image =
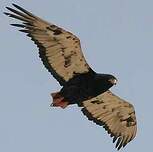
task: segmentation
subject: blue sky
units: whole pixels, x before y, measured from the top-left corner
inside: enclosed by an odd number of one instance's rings
[[[7,152],[43,152],[49,152],[53,151],[60,152],[80,152],[84,151],[91,152],[95,151],[98,152],[104,151],[115,152],[114,144],[103,128],[87,120],[76,105],[68,107],[64,110],[57,108],[50,108],[49,105],[51,101],[50,93],[58,91],[60,87],[56,81],[44,67],[38,56],[38,50],[31,40],[22,33],[18,32],[16,28],[9,26],[10,23],[16,23],[17,21],[8,18],[1,13],[5,11],[5,6],[11,6],[12,2],[17,4],[23,7],[37,15],[70,31],[77,35],[81,40],[83,50],[88,62],[95,71],[103,73],[110,73],[115,75],[119,80],[118,85],[112,88],[113,92],[132,103],[135,107],[138,124],[138,130],[137,137],[121,151],[127,152],[132,151],[137,151],[141,152],[152,149],[152,143],[153,125],[152,116],[153,114],[152,107],[153,63],[153,0],[97,0],[93,1],[85,0],[45,0],[41,1],[35,0],[31,1],[23,0],[0,0],[0,20],[1,26],[0,30],[1,36],[0,67],[1,71],[0,88],[1,95],[0,96],[0,151]]]

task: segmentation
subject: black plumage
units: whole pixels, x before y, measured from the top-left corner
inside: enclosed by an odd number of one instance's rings
[[[112,75],[108,74],[98,74],[92,70],[90,69],[88,73],[79,74],[75,76],[66,83],[61,90],[60,93],[70,104],[74,104],[76,103],[79,105],[81,105],[81,101],[82,103],[83,101],[96,96],[106,91],[114,85],[113,81],[108,81],[110,80],[114,80],[115,82],[116,78]]]

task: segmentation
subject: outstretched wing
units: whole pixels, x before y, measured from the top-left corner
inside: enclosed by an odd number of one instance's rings
[[[22,24],[11,24],[11,25],[23,28],[20,31],[27,33],[27,36],[31,37],[31,38],[39,48],[39,54],[42,61],[45,66],[52,75],[58,80],[61,85],[63,85],[77,74],[84,73],[88,72],[90,68],[89,67],[85,60],[85,59],[81,50],[80,41],[76,36],[71,33],[66,31],[59,27],[53,24],[51,24],[43,20],[27,11],[19,6],[15,4],[13,4],[14,7],[18,9],[18,10],[13,9],[9,7],[5,7],[9,10],[14,13],[4,13],[8,16],[19,20],[22,21]]]
[[[133,139],[136,135],[137,126],[136,125],[136,118],[134,108],[132,105],[115,95],[109,91],[106,91],[106,92],[94,98],[87,100],[83,102],[83,107],[82,111],[88,118],[88,119],[93,121],[97,124],[103,126],[110,136],[113,137],[113,141],[114,143],[117,139],[116,147],[118,150],[122,147],[123,147]]]

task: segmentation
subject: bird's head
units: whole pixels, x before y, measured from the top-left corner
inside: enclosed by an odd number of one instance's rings
[[[113,75],[109,75],[108,78],[108,82],[113,85],[116,85],[118,80],[117,81],[117,77],[116,79]]]
[[[112,75],[108,74],[97,74],[95,78],[95,84],[94,82],[95,86],[95,91],[96,89],[98,93],[104,92],[110,89],[112,86],[117,84],[117,78]]]
[[[112,75],[108,74],[105,74],[104,77],[104,82],[106,89],[108,89],[112,87],[114,85],[116,85],[118,80],[117,79],[117,78]]]
[[[108,74],[98,74],[96,78],[98,81],[96,81],[100,83],[98,84],[103,84],[101,85],[109,89],[111,87],[114,85],[116,85],[118,80],[117,79],[115,76]]]

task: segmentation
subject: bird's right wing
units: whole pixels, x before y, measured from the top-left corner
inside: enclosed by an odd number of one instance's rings
[[[15,4],[12,5],[17,9],[14,9],[9,7],[5,7],[10,11],[14,13],[10,13],[6,12],[4,13],[10,17],[20,20],[21,22],[22,20],[22,24],[11,24],[11,25],[23,28],[20,31],[27,33],[27,36],[31,37],[31,38],[39,48],[39,54],[42,61],[45,66],[52,75],[58,80],[61,85],[63,85],[77,74],[85,73],[89,71],[89,67],[83,55],[81,48],[80,41],[76,36],[69,32],[53,24],[51,24],[34,15],[26,10]]]
[[[116,147],[118,150],[122,147],[123,147],[133,139],[136,135],[137,126],[135,113],[134,108],[131,104],[120,98],[109,91],[104,92],[106,93],[101,94],[98,96],[91,99],[87,100],[83,102],[83,107],[82,111],[88,118],[90,120],[94,121],[96,124],[101,125],[105,128],[112,138],[113,136],[113,141],[114,143],[117,139]]]

